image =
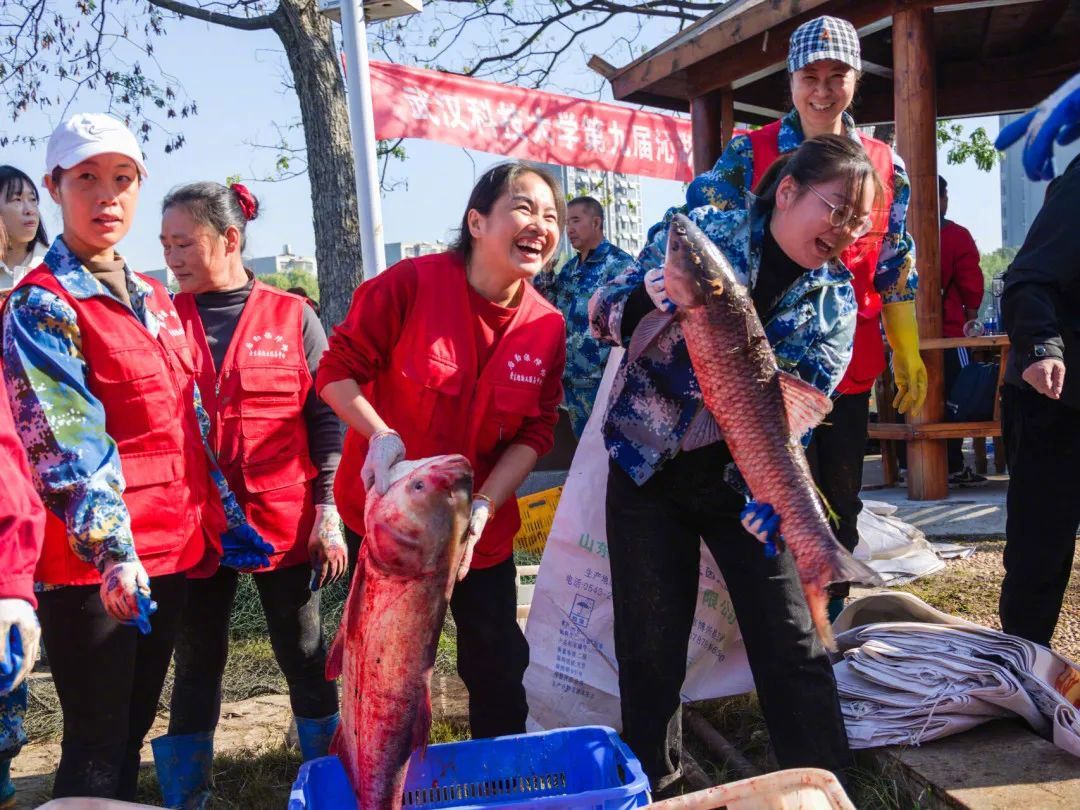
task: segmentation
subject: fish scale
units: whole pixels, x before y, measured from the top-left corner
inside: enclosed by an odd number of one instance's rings
[[[814,625],[823,643],[830,649],[836,648],[827,614],[827,587],[831,582],[853,581],[881,585],[879,575],[851,556],[836,540],[813,482],[801,440],[802,433],[816,425],[832,406],[827,397],[812,386],[780,370],[747,289],[738,281],[731,266],[708,237],[683,215],[677,215],[670,226],[663,278],[668,296],[678,306],[677,314],[704,403],[718,427],[745,482],[756,501],[770,504],[780,517],[783,537],[793,556]]]

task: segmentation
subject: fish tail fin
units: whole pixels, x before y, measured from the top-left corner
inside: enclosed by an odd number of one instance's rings
[[[827,591],[821,588],[806,588],[805,593],[808,606],[814,626],[824,647],[831,652],[835,652],[837,648],[831,624],[828,618],[827,607],[828,598]]]
[[[865,563],[857,559],[845,549],[837,544],[837,553],[834,558],[830,575],[829,583],[842,582],[850,582],[872,587],[881,587],[885,584],[880,575]]]

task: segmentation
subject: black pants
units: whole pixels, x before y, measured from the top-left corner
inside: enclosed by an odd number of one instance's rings
[[[655,789],[663,789],[678,773],[681,747],[680,690],[685,677],[687,652],[698,595],[700,537],[707,543],[724,577],[738,619],[758,695],[778,762],[782,768],[809,766],[842,772],[852,764],[832,669],[813,627],[791,554],[786,550],[772,560],[765,556],[762,545],[743,530],[739,517],[744,499],[722,482],[722,464],[729,456],[721,444],[678,455],[640,487],[615,463],[611,461],[607,493],[607,530],[612,579],[615,651],[618,662],[624,740],[639,758]]]
[[[450,605],[457,629],[457,670],[469,693],[469,715],[471,735],[474,739],[523,733],[528,712],[523,677],[529,661],[529,648],[516,618],[516,569],[512,557],[490,568],[471,570],[463,580],[455,584]],[[350,575],[354,569],[362,537],[346,526],[346,540],[349,547]]]
[[[151,617],[152,632],[144,637],[135,628],[120,624],[106,614],[96,586],[71,586],[40,593],[38,611],[44,642],[48,648],[52,675],[62,708],[64,728],[60,759],[52,795],[57,798],[73,796],[111,798],[134,801],[142,743],[153,722],[184,605],[187,583],[183,574],[152,578],[150,591],[159,608]]]
[[[1080,456],[1080,410],[1027,389],[1005,384],[1002,389],[1002,428],[1010,479],[1007,499],[1006,544],[1004,555],[1005,576],[1002,586],[999,610],[1004,631],[1044,645],[1050,645],[1072,568],[1076,537],[1080,521],[1080,496],[1076,461]]]
[[[836,396],[832,410],[815,430],[807,450],[807,457],[816,485],[840,521],[833,526],[836,538],[847,551],[854,551],[859,539],[857,523],[863,505],[859,495],[862,486],[863,464],[868,431],[869,405],[869,391],[861,394],[844,394]],[[846,597],[849,592],[849,583],[835,583],[828,588],[831,597]]]
[[[220,716],[222,678],[228,654],[230,617],[238,584],[239,572],[222,566],[212,577],[189,580],[189,597],[177,639],[175,653],[175,682],[171,700],[169,734],[187,734],[215,730]],[[288,685],[292,710],[296,717],[313,719],[326,717],[339,711],[336,685],[325,677],[326,647],[319,614],[320,596],[309,589],[310,568],[304,564],[253,575],[267,623],[273,652]]]

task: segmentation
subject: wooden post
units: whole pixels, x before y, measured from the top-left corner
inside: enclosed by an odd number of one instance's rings
[[[904,160],[911,183],[911,196],[907,217],[907,226],[915,241],[919,279],[916,310],[921,338],[941,337],[942,320],[940,269],[940,243],[937,189],[936,132],[936,93],[933,24],[933,8],[899,8],[893,15],[894,95],[897,148]],[[948,493],[946,446],[942,440],[919,439],[908,444],[908,496],[914,500],[944,499]],[[928,375],[928,394],[920,415],[907,417],[912,424],[941,423],[944,417],[943,356],[940,350],[922,352]]]
[[[726,93],[720,91],[711,91],[701,96],[693,98],[691,104],[691,116],[694,170],[695,176],[711,169],[721,154],[726,143],[723,113],[725,105],[724,95],[731,96],[731,106],[733,112],[733,95],[730,90]],[[729,124],[728,132],[732,131]]]

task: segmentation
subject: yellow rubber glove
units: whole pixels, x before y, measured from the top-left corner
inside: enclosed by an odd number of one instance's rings
[[[887,304],[881,310],[886,336],[893,353],[893,370],[897,393],[892,406],[901,414],[911,412],[916,415],[922,408],[927,392],[928,381],[926,369],[919,352],[918,328],[915,313],[915,301]]]

